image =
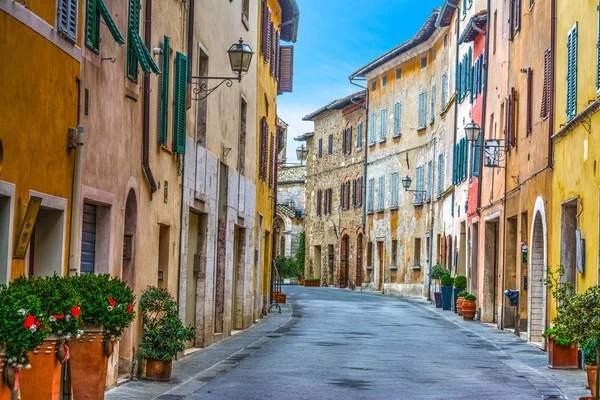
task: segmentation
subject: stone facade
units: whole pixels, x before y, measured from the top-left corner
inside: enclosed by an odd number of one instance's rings
[[[363,227],[364,219],[363,206],[365,131],[365,92],[360,92],[335,101],[307,116],[303,120],[314,121],[314,135],[305,135],[302,139],[307,139],[308,155],[306,170],[306,251],[305,276],[309,278],[321,278],[321,284],[339,287],[360,287],[364,276],[363,265],[364,243]]]
[[[278,244],[277,254],[290,258],[295,257],[298,247],[300,233],[304,231],[305,195],[306,166],[287,166],[279,169],[278,174],[277,199],[278,199],[277,217],[281,222],[281,229]]]
[[[375,61],[359,69],[352,77],[363,77],[368,80],[369,100],[367,139],[368,147],[366,193],[367,231],[368,240],[364,289],[415,297],[428,296],[428,273],[432,264],[440,262],[443,227],[443,193],[448,185],[445,170],[452,157],[446,151],[449,132],[447,128],[447,106],[449,99],[449,29],[434,27],[438,12],[434,11],[409,45],[403,44],[388,53],[387,61]],[[404,176],[412,180],[411,191],[406,191],[401,187]]]

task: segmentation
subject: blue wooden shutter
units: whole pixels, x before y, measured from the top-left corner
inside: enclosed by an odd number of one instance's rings
[[[371,119],[369,123],[369,144],[374,144],[376,140],[376,130],[375,132],[376,126],[376,115],[373,111],[371,114]]]
[[[398,205],[398,189],[399,191],[398,184],[398,180],[399,174],[400,173],[396,172],[392,174],[392,180],[391,191],[392,189],[391,196],[391,207],[397,207]]]
[[[61,35],[73,43],[75,43],[77,39],[78,4],[79,0],[58,0],[58,8],[57,29]]]
[[[370,178],[368,184],[368,191],[367,206],[367,210],[369,211],[373,211],[374,195],[374,178]]]
[[[162,75],[159,84],[160,101],[159,108],[159,144],[163,145],[167,145],[168,133],[169,84],[170,60],[170,37],[165,36],[163,40],[163,53],[161,57],[162,61]],[[176,86],[174,90],[178,90]]]
[[[383,142],[386,138],[386,130],[387,114],[387,110],[382,108],[381,112],[380,131],[380,135],[379,140]]]
[[[362,122],[359,122],[357,129],[357,133],[356,148],[359,149],[362,147],[362,132],[363,126]]]
[[[186,136],[186,121],[187,99],[187,86],[188,58],[177,51],[175,61],[175,72],[174,95],[173,135],[173,151],[180,154],[185,154]]]
[[[441,197],[441,194],[443,190],[443,161],[444,161],[443,157],[443,153],[438,155],[438,166],[437,171],[438,169],[438,185],[437,190],[438,198]]]
[[[396,102],[394,106],[394,137],[400,136],[401,131],[400,124],[400,102]]]
[[[382,210],[384,209],[385,189],[385,176],[381,176],[380,178],[379,176],[379,181],[378,202],[378,210]]]
[[[484,135],[480,134],[477,141],[477,146],[473,147],[475,148],[474,154],[473,165],[474,163],[473,171],[473,175],[478,177],[480,176],[481,160],[482,156],[483,136]]]
[[[431,201],[432,196],[433,184],[433,162],[429,160],[427,167],[427,183],[426,196],[426,200],[427,202]]]
[[[441,78],[441,101],[440,110],[442,110],[445,108],[447,99],[447,75],[444,73]]]
[[[435,83],[431,88],[431,100],[430,98],[431,106],[431,110],[430,123],[435,121],[435,108],[436,92],[436,88]]]
[[[421,129],[425,127],[426,122],[426,93],[422,91],[419,95],[419,100],[418,121],[418,128]]]

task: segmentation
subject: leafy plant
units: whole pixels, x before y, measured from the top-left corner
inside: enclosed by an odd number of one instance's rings
[[[467,287],[467,280],[465,276],[456,276],[454,280],[454,286],[455,288],[464,289]]]
[[[589,366],[597,366],[597,339],[592,339],[584,344],[582,348],[583,358],[585,364]]]
[[[444,286],[453,286],[453,279],[450,275],[449,273],[445,273],[441,278],[441,285]]]
[[[128,327],[135,318],[134,303],[135,297],[131,288],[123,281],[118,278],[107,275],[83,274],[76,277],[72,277],[73,285],[79,293],[81,297],[81,315],[82,323],[87,326],[103,327],[107,336],[114,340],[118,339],[122,334],[124,329]]]
[[[305,232],[301,232],[298,237],[299,242],[295,257],[296,265],[296,270],[299,278],[300,277],[304,276],[305,262]]]
[[[462,291],[458,293],[458,297],[462,297],[464,298],[467,294],[468,296],[469,292],[465,290]]]
[[[563,346],[570,346],[573,342],[573,340],[559,336],[557,334],[557,329],[555,328],[549,328],[544,331],[542,335],[545,338],[552,338],[556,344]]]
[[[275,258],[276,267],[280,277],[285,278],[295,277],[299,275],[298,274],[296,263],[294,259],[288,258],[280,255]]]
[[[183,351],[185,342],[193,340],[196,334],[195,329],[191,326],[186,328],[181,321],[178,314],[176,302],[168,291],[164,289],[153,287],[149,287],[142,292],[140,300],[140,306],[143,318],[144,328],[142,342],[140,345],[142,358],[168,362],[176,358],[178,352]]]
[[[448,269],[447,271],[441,264],[435,264],[431,269],[429,273],[429,277],[433,280],[440,280],[444,275],[448,273]]]
[[[43,314],[42,299],[35,294],[26,284],[11,284],[10,287],[0,284],[0,348],[4,347],[7,363],[16,368],[29,368],[28,352],[41,345],[50,332],[48,315]]]
[[[477,299],[477,297],[475,295],[471,294],[467,294],[464,299],[467,301],[476,301]]]

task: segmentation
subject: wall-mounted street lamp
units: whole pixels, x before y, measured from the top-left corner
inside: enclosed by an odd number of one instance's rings
[[[197,76],[192,76],[192,82],[193,86],[192,91],[193,92],[192,99],[196,101],[205,99],[213,92],[224,83],[230,88],[233,84],[233,79],[241,83],[242,76],[248,72],[254,52],[249,45],[245,44],[241,38],[240,38],[238,43],[233,44],[227,51],[229,58],[232,72],[238,76],[228,77],[219,77]],[[216,86],[209,88],[206,80],[221,80]]]
[[[424,190],[411,190],[410,187],[412,183],[412,179],[407,175],[408,176],[403,177],[401,181],[403,187],[405,191],[409,192],[418,193],[425,193],[428,191]]]
[[[470,121],[464,128],[467,141],[475,148],[483,149],[484,153],[484,167],[501,168],[500,163],[506,156],[506,150],[504,140],[494,139],[486,140],[480,143],[481,127],[473,121]]]
[[[303,164],[303,160],[304,162],[307,158],[308,154],[308,150],[304,144],[303,144],[299,147],[298,147],[296,151],[298,160],[299,160],[301,165]]]

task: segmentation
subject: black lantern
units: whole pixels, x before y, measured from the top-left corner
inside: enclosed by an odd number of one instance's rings
[[[229,55],[230,62],[232,71],[238,75],[238,80],[241,80],[241,75],[247,73],[249,69],[254,52],[252,50],[249,45],[243,43],[243,39],[240,38],[238,43],[232,45],[227,52]]]
[[[302,163],[302,162],[306,160],[308,155],[308,150],[304,144],[303,144],[299,147],[298,147],[296,151],[298,160]]]
[[[412,180],[408,175],[404,177],[403,177],[401,182],[404,189],[407,190],[410,188],[412,181]]]
[[[481,128],[478,124],[473,121],[470,121],[464,128],[466,135],[467,140],[470,142],[476,142],[478,139],[481,132]]]

